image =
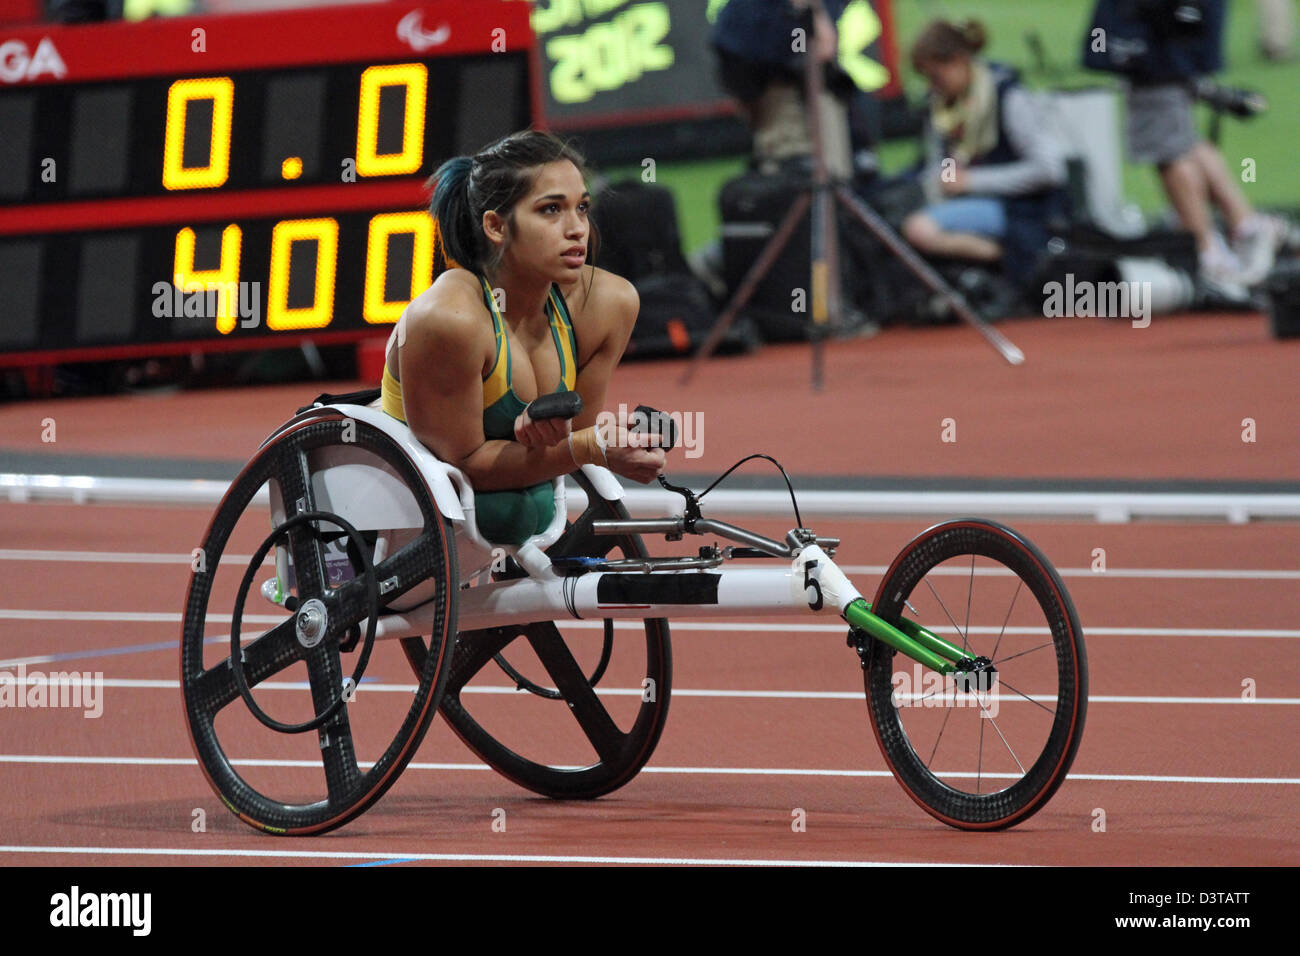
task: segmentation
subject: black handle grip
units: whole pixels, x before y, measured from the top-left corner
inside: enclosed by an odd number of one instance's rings
[[[629,430],[635,432],[646,432],[659,435],[659,446],[667,452],[676,446],[678,436],[676,422],[666,413],[645,405],[638,405],[629,423]]]
[[[540,396],[529,404],[526,410],[531,420],[556,419],[570,419],[580,414],[583,408],[582,396],[576,391],[565,390]]]

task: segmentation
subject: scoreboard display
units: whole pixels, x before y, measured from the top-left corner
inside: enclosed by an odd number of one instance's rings
[[[0,29],[0,364],[44,363],[217,348],[258,348],[292,343],[309,333],[315,341],[344,341],[380,333],[431,280],[431,231],[424,181],[444,160],[541,119],[539,73],[527,4],[505,0],[431,0],[128,23]]]
[[[629,129],[659,127],[646,138],[663,154],[662,124],[730,118],[738,109],[718,81],[711,37],[728,0],[534,0],[532,22],[543,62],[543,101],[548,122],[561,131],[580,133],[614,128],[614,136],[602,139],[602,152],[615,151]],[[886,99],[901,94],[891,0],[849,0],[837,23],[838,63],[861,91]],[[715,140],[719,154],[736,151],[733,143],[698,132],[691,152],[708,155]]]

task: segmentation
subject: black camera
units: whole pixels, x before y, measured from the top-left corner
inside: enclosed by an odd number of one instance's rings
[[[1268,110],[1268,100],[1260,93],[1245,89],[1221,85],[1207,78],[1201,78],[1193,83],[1192,89],[1195,96],[1216,111],[1225,112],[1240,118],[1250,118]]]

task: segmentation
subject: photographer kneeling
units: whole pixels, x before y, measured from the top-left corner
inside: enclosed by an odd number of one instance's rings
[[[935,20],[920,34],[911,51],[912,65],[930,84],[931,106],[925,137],[925,166],[922,183],[930,204],[903,220],[904,238],[925,255],[1002,263],[1005,276],[1023,291],[1031,284],[1048,239],[1048,222],[1066,211],[1066,166],[1064,150],[1045,119],[1039,99],[1019,84],[1016,71],[977,56],[985,44],[985,28],[973,20],[960,26]]]

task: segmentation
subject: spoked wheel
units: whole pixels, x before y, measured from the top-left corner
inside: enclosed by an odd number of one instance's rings
[[[366,423],[330,414],[291,426],[269,440],[228,489],[194,558],[182,633],[181,676],[189,732],[202,769],[227,807],[252,826],[277,834],[306,835],[336,828],[364,811],[389,788],[412,757],[435,712],[446,679],[455,629],[456,567],[449,528],[414,465],[391,439]],[[391,681],[406,662],[394,642],[374,642],[375,621],[382,606],[420,585],[432,589],[436,615],[431,639],[410,638],[424,649],[414,696],[367,689],[367,682]],[[358,531],[354,524],[373,516],[397,521],[401,536]]]
[[[613,620],[531,624],[460,633],[441,705],[443,715],[472,751],[507,778],[534,792],[557,798],[594,798],[610,792],[630,781],[650,758],[665,724],[670,696],[671,654],[667,620],[621,622],[616,634]],[[588,496],[589,506],[547,553],[553,556],[648,556],[640,537],[596,535],[590,529],[593,520],[629,517],[622,503],[602,500],[580,471],[573,475]],[[424,650],[416,643],[404,644],[413,667],[422,668]]]
[[[1039,550],[1011,529],[991,521],[964,519],[933,526],[907,545],[882,579],[871,610],[892,624],[904,616],[969,651],[970,658],[987,657],[994,671],[972,681],[958,681],[922,666],[877,640],[873,644],[865,677],[869,711],[878,742],[893,773],[910,796],[935,818],[960,829],[1000,829],[1019,823],[1041,808],[1065,779],[1078,748],[1084,725],[1087,700],[1087,664],[1082,634],[1073,605],[1057,573]]]

